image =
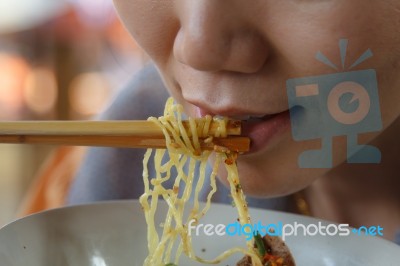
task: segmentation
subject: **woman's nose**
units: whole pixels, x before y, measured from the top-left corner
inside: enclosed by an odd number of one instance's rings
[[[185,1],[179,12],[181,26],[174,43],[174,55],[178,61],[197,70],[206,71],[219,71],[221,70],[245,73],[253,73],[258,71],[264,64],[268,56],[268,50],[261,33],[249,23],[248,18],[246,18],[249,14],[241,10],[242,3],[247,4],[247,1],[243,1],[196,0],[191,1]]]

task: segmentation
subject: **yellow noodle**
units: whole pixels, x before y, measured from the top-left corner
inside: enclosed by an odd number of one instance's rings
[[[238,211],[240,224],[250,223],[246,200],[240,186],[235,160],[225,147],[216,147],[216,158],[211,175],[206,177],[206,165],[211,152],[201,150],[199,138],[206,138],[208,143],[212,143],[214,137],[227,137],[227,119],[213,119],[208,115],[203,118],[197,119],[189,118],[189,131],[184,128],[182,121],[183,106],[174,105],[172,97],[167,102],[163,117],[148,119],[161,127],[166,139],[169,161],[162,163],[166,154],[165,150],[157,150],[153,152],[149,149],[145,154],[143,175],[144,183],[144,193],[140,198],[140,202],[143,208],[148,229],[147,235],[149,253],[144,263],[145,266],[162,266],[174,260],[177,265],[181,255],[184,254],[190,258],[202,263],[213,264],[219,263],[233,254],[239,252],[251,257],[254,265],[262,265],[253,246],[253,240],[247,241],[247,249],[236,247],[231,248],[211,260],[205,260],[196,255],[193,249],[191,236],[189,234],[186,224],[193,219],[198,222],[200,218],[204,216],[211,206],[211,199],[217,189],[216,182],[216,173],[221,162],[230,161],[224,164],[228,173],[228,179],[233,200]],[[168,209],[162,227],[162,234],[158,235],[155,217],[160,196],[167,203]],[[211,188],[207,195],[205,206],[200,210],[199,196],[205,182],[205,178],[210,178]],[[149,159],[152,154],[154,155],[154,162],[155,176],[150,178],[147,166]],[[172,188],[166,188],[164,183],[171,178],[171,171],[174,167],[177,173]],[[194,196],[193,207],[184,221],[184,212],[192,195]],[[214,136],[210,136],[209,131],[212,120],[219,124]],[[196,173],[199,177],[194,185]],[[184,167],[188,167],[187,174]],[[175,246],[175,254],[172,254]]]

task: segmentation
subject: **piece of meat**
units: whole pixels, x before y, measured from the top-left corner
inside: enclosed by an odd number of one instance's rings
[[[266,250],[268,254],[273,256],[276,257],[282,258],[283,260],[282,264],[276,264],[279,266],[294,266],[296,265],[294,260],[289,249],[282,239],[276,236],[272,236],[266,235],[263,238],[263,242]],[[237,264],[237,266],[252,266],[251,258],[248,256],[244,256]]]
[[[243,257],[240,261],[237,262],[236,266],[252,266],[251,258],[248,256]]]

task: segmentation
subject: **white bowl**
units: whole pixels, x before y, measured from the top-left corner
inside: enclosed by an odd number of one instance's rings
[[[147,252],[146,227],[142,211],[137,201],[115,201],[56,209],[33,215],[16,221],[0,229],[0,265],[9,266],[62,266],[69,265],[78,266],[82,265],[101,266],[129,266],[142,265]],[[392,243],[377,237],[359,236],[352,234],[346,237],[334,236],[295,236],[286,238],[286,242],[291,249],[298,265],[327,266],[339,265],[344,266],[382,266],[400,266],[400,247]],[[195,238],[194,250],[201,256],[211,258],[234,245],[243,245],[243,238],[228,236],[208,236],[204,235]],[[320,221],[308,217],[258,209],[251,209],[253,221],[293,223],[315,224]],[[237,216],[235,209],[227,205],[214,204],[201,223],[228,224],[235,220]],[[225,261],[219,265],[233,265],[242,256],[238,255]],[[199,265],[183,258],[179,265]],[[165,204],[160,203],[162,211],[157,215],[161,218],[165,212]]]

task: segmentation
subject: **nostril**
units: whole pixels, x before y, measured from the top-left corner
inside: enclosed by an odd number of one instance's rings
[[[173,53],[178,62],[197,70],[213,72],[216,71],[228,71],[248,74],[256,72],[263,68],[269,54],[269,48],[264,42],[262,37],[258,33],[253,31],[239,30],[228,32],[225,31],[217,32],[210,31],[202,33],[189,31],[182,28],[178,33],[174,42]]]
[[[173,51],[174,55],[178,62],[200,71],[215,71],[222,70],[224,66],[224,63],[227,59],[229,55],[229,40],[224,40],[224,36],[218,36],[217,39],[213,37],[211,32],[200,34],[202,32],[196,32],[198,33],[182,29],[178,33],[174,44]]]

